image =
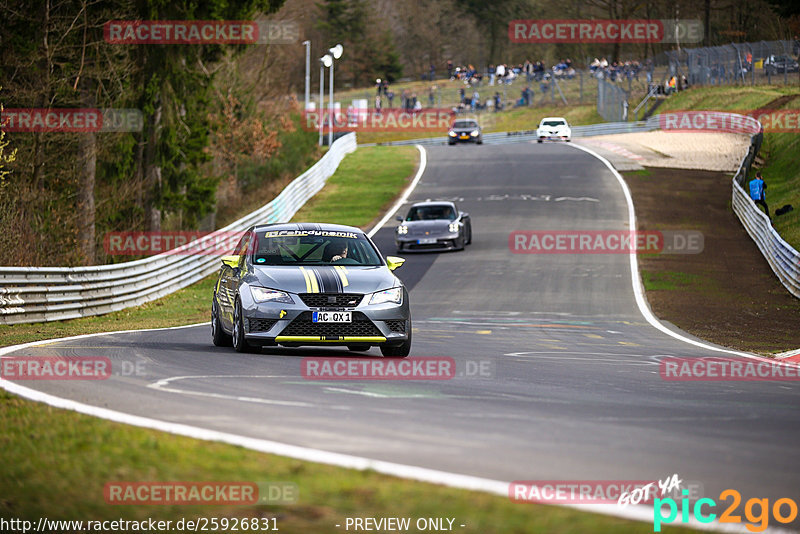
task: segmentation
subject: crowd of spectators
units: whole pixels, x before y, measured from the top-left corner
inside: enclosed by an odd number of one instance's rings
[[[577,74],[570,58],[560,60],[560,61],[548,69],[541,60],[535,62],[530,60],[515,65],[506,63],[488,65],[484,71],[475,68],[472,64],[464,65],[454,65],[452,61],[447,61],[447,77],[452,81],[456,80],[464,82],[467,86],[480,85],[487,79],[490,86],[511,84],[518,78],[523,79],[527,82],[540,81],[553,77],[571,79]],[[435,70],[431,69],[430,74],[434,74]]]
[[[648,83],[652,82],[653,63],[649,58],[644,66],[638,60],[616,61],[609,63],[606,58],[599,59],[595,58],[590,64],[589,69],[593,76],[600,79],[608,79],[612,81],[619,81],[627,79],[639,80],[639,75],[642,70],[645,70]]]

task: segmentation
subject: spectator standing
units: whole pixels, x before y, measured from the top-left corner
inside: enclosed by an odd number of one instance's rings
[[[388,104],[390,109],[393,108],[393,100],[394,96],[395,96],[393,91],[388,91],[386,94],[388,100]]]
[[[749,182],[749,189],[751,198],[755,204],[760,205],[763,207],[766,213],[767,217],[770,217],[769,213],[769,209],[765,199],[765,191],[767,186],[760,173],[758,171],[755,178]]]
[[[497,79],[498,83],[501,84],[505,83],[504,81],[506,73],[506,68],[504,64],[498,64],[496,68],[496,72],[495,72]]]
[[[448,79],[452,80],[453,78],[453,64],[452,60],[448,60],[447,63],[447,71]]]
[[[433,109],[435,102],[435,91],[439,88],[435,85],[432,85],[429,90],[428,95],[429,107]]]

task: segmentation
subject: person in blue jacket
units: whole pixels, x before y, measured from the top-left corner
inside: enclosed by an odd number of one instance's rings
[[[768,205],[765,200],[765,190],[767,186],[762,177],[760,172],[757,172],[755,178],[749,182],[749,187],[750,195],[755,204],[763,206],[767,216],[770,217]]]

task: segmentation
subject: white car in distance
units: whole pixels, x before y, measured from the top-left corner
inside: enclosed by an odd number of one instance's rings
[[[542,143],[545,139],[556,140],[563,140],[567,142],[571,142],[571,129],[567,121],[562,117],[547,117],[542,119],[537,130],[537,142]]]

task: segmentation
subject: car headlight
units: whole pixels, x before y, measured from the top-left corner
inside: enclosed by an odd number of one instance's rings
[[[449,136],[454,137],[458,136],[457,135],[455,131],[451,130],[450,132],[449,130]]]
[[[456,222],[454,222],[449,224],[449,231],[452,233],[457,233],[459,230],[459,224]]]
[[[294,303],[294,301],[288,293],[281,291],[254,286],[250,286],[250,289],[253,300],[260,303],[267,302]]]
[[[480,132],[477,130],[473,130],[470,135],[473,136],[478,136]]]
[[[400,235],[404,235],[408,233],[408,227],[405,225],[401,225],[397,227],[397,233]]]
[[[386,303],[391,303],[402,304],[402,286],[389,289],[373,293],[369,303],[371,305]]]

